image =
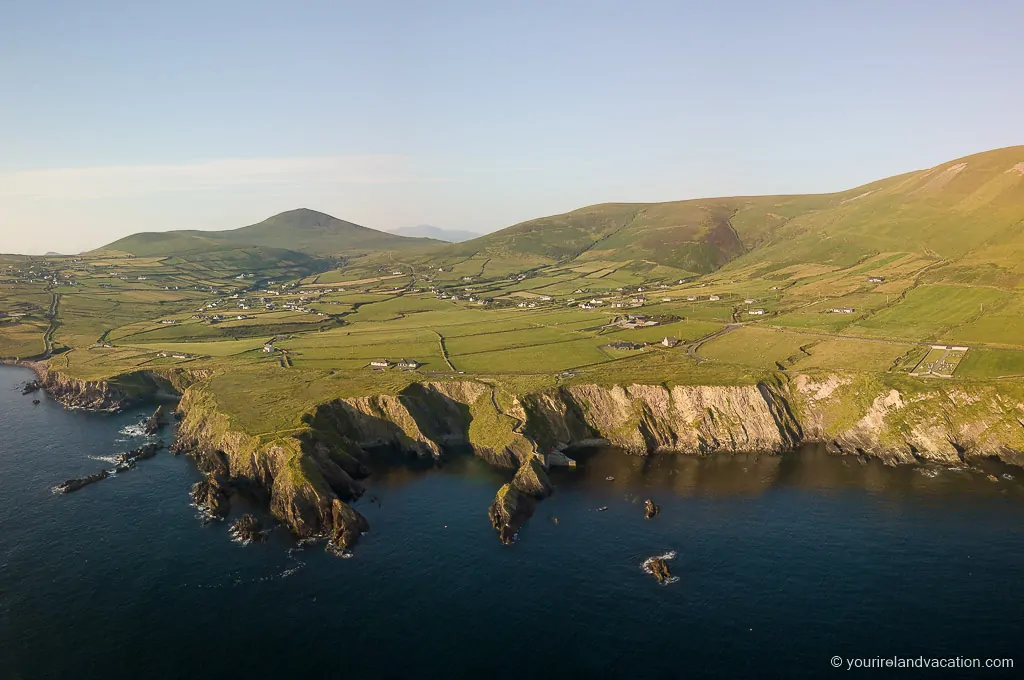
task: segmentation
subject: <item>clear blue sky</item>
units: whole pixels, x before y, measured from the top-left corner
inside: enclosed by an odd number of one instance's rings
[[[173,2],[40,1],[4,3],[0,32],[0,252],[77,251],[141,230],[234,228],[301,205],[385,230],[420,223],[480,231],[597,202],[671,200],[701,196],[838,190],[992,148],[1024,143],[1023,3],[1014,1],[692,2],[670,1],[344,2],[177,0]]]

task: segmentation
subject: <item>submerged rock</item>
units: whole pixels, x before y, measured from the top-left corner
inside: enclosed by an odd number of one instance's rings
[[[267,537],[260,520],[254,514],[246,514],[237,520],[231,527],[229,531],[234,539],[245,544],[253,542],[265,542]]]
[[[195,483],[191,490],[190,495],[194,504],[209,518],[223,518],[228,514],[230,507],[227,484],[211,474],[206,480]]]
[[[357,542],[361,534],[369,530],[368,521],[362,515],[347,504],[335,498],[332,503],[332,534],[327,549],[341,553],[347,550]]]
[[[41,402],[41,400],[37,399],[35,399],[32,401],[33,405],[39,405]]]
[[[551,495],[553,489],[546,471],[536,458],[532,457],[522,464],[512,480],[512,486],[522,493],[538,498],[545,498]]]
[[[90,484],[106,479],[109,475],[108,471],[104,470],[94,474],[81,478],[69,479],[59,484],[53,489],[55,493],[70,493]]]
[[[660,506],[654,503],[652,499],[646,499],[644,504],[645,514],[645,519],[651,519],[659,514],[660,514]]]

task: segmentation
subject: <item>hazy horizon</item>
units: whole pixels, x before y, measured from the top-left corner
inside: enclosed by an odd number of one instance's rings
[[[13,5],[0,29],[0,143],[0,252],[76,252],[97,247],[133,232],[178,229],[221,230],[247,226],[289,209],[308,207],[385,232],[422,224],[480,233],[597,203],[666,201],[713,196],[833,192],[984,151],[1024,143],[1019,118],[1024,92],[1012,87],[1024,50],[1014,31],[1024,19],[1024,7],[999,2],[929,3],[925,8],[876,3],[834,8],[803,0],[767,6],[751,2],[683,5],[665,1],[633,3],[531,2],[501,8],[454,2],[381,7],[352,3],[313,3],[296,10],[261,2],[183,3],[160,7],[100,2],[85,7],[65,0],[55,6]]]

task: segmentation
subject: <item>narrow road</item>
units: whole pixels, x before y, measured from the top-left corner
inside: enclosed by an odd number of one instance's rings
[[[697,363],[701,363],[705,360],[697,354],[697,350],[705,343],[743,326],[745,324],[739,323],[730,323],[723,328],[715,332],[698,339],[686,347],[687,354]]]
[[[52,355],[53,346],[52,339],[56,328],[60,297],[58,293],[51,293],[51,300],[47,317],[49,321],[48,327],[44,335],[44,359],[49,359]]]

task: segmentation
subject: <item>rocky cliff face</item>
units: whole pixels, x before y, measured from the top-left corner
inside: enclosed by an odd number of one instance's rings
[[[182,377],[133,374],[112,381],[86,382],[51,373],[45,377],[47,389],[69,406],[114,410],[124,407],[146,391],[182,389],[177,447],[191,452],[202,470],[264,495],[274,515],[299,536],[326,535],[340,545],[350,545],[363,525],[346,504],[361,496],[369,453],[381,445],[434,461],[458,450],[470,450],[497,465],[514,469],[556,448],[606,442],[634,455],[668,452],[695,455],[744,452],[782,452],[804,441],[825,441],[833,452],[872,456],[890,464],[921,462],[956,464],[974,457],[992,456],[1024,466],[1024,382],[978,384],[853,375],[787,376],[750,386],[571,385],[518,395],[497,384],[473,380],[411,384],[399,393],[338,399],[324,403],[305,416],[302,431],[258,438],[235,426],[201,376]]]
[[[175,370],[165,372],[139,371],[123,374],[113,378],[97,380],[86,380],[69,376],[59,371],[50,370],[43,364],[34,364],[33,368],[41,378],[44,389],[55,399],[67,408],[104,412],[117,412],[138,404],[160,398],[175,398],[185,386],[209,376],[205,371],[194,372]]]
[[[790,414],[783,396],[767,386],[727,387],[678,386],[670,389],[662,386],[640,385],[606,387],[582,385],[526,397],[527,430],[541,446],[551,448],[581,443],[590,440],[604,440],[631,453],[642,455],[657,452],[700,454],[720,452],[782,451],[793,447],[801,438],[800,426]]]
[[[788,397],[805,429],[805,439],[825,442],[834,453],[855,453],[880,459],[888,464],[927,462],[956,465],[972,458],[994,457],[1013,465],[1024,465],[1024,384],[1016,382],[969,383],[903,380],[887,383],[873,377],[830,375],[822,377],[797,376],[789,387]]]

